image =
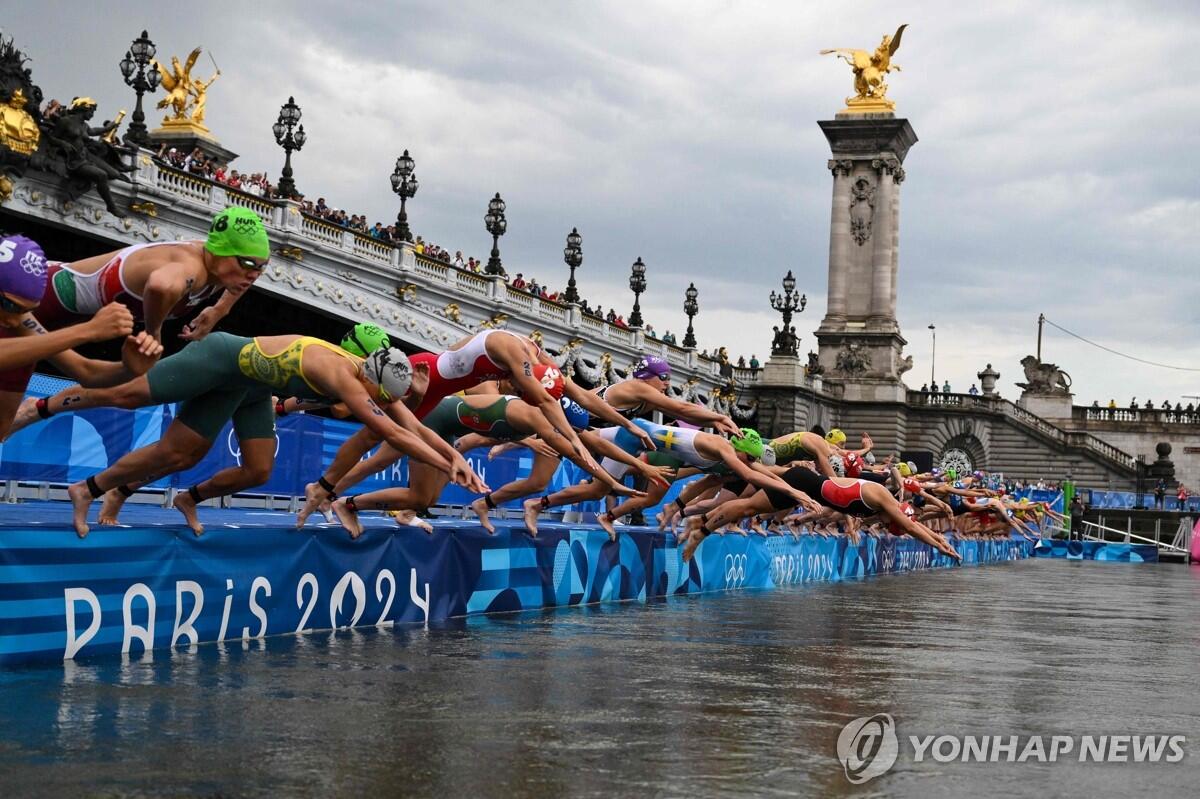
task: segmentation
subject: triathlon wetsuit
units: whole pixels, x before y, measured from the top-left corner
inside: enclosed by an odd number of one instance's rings
[[[146,373],[152,399],[157,403],[181,403],[175,418],[210,441],[218,435],[227,420],[232,420],[239,439],[274,438],[275,416],[272,395],[318,400],[327,398],[307,380],[303,370],[303,353],[310,345],[325,348],[357,364],[361,360],[334,345],[316,338],[300,337],[278,353],[270,355],[263,352],[257,340],[216,331],[200,341],[190,343],[178,353],[162,360]]]
[[[139,251],[153,247],[171,245],[179,242],[155,242],[131,245],[115,253],[109,261],[93,273],[81,273],[60,262],[49,262],[47,287],[35,315],[45,327],[52,329],[79,322],[81,318],[90,318],[106,305],[115,301],[127,306],[136,320],[143,321],[145,317],[142,296],[129,288],[124,277],[125,264],[128,258]],[[195,306],[212,297],[222,287],[208,283],[196,292],[185,294],[167,313],[166,318],[171,319],[185,315]]]
[[[127,306],[136,321],[145,321],[142,297],[127,288],[123,276],[124,263],[129,256],[140,250],[180,242],[156,242],[133,245],[117,252],[107,263],[94,273],[86,274],[73,270],[62,262],[47,262],[48,278],[45,291],[34,316],[45,327],[52,330],[78,323],[92,317],[109,302],[117,301]],[[25,392],[36,364],[0,371],[0,391]],[[190,309],[213,296],[220,287],[209,284],[197,292],[186,295],[168,311],[166,318],[176,318],[187,314]],[[0,327],[0,338],[15,337],[17,332]]]
[[[822,505],[854,516],[868,516],[877,512],[862,497],[863,481],[856,479],[852,485],[842,486],[833,480],[804,467],[791,467],[781,477],[787,484],[804,493]],[[793,507],[796,503],[794,498],[784,492],[774,489],[767,489],[766,494],[774,510],[783,510]]]
[[[488,381],[505,379],[511,376],[508,369],[493,362],[486,350],[486,340],[490,335],[499,334],[516,335],[498,330],[484,330],[477,334],[457,349],[437,354],[425,352],[410,356],[410,362],[415,366],[421,364],[427,365],[429,369],[429,385],[421,402],[414,411],[416,418],[422,419],[435,409],[442,399]]]
[[[464,397],[444,397],[421,422],[450,444],[458,438],[472,432],[503,441],[515,441],[528,437],[532,433],[515,429],[507,419],[508,404],[518,398],[511,396],[501,396],[495,402],[483,407],[472,406]]]
[[[631,420],[635,418],[646,410],[646,404],[643,400],[631,407],[623,409],[612,406],[617,413],[626,418]],[[597,397],[608,402],[606,398],[606,392],[620,383],[607,385],[603,387],[596,392]]]
[[[657,445],[657,451],[646,452],[640,440],[624,427],[614,427],[598,430],[597,434],[607,439],[624,451],[636,457],[644,456],[645,460],[652,465],[676,468],[683,465],[691,466],[704,471],[711,471],[716,467],[724,465],[722,461],[709,460],[700,456],[695,447],[695,437],[703,431],[657,424],[646,419],[632,419],[632,423],[650,435]],[[601,461],[601,467],[619,481],[633,467],[607,457]]]

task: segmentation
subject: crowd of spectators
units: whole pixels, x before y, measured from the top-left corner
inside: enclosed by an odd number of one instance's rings
[[[1135,396],[1128,406],[1129,410],[1157,410],[1193,413],[1197,411],[1197,406],[1193,403],[1188,403],[1185,407],[1182,403],[1178,402],[1173,405],[1168,400],[1164,400],[1158,407],[1151,400],[1147,399],[1140,407]],[[1106,407],[1111,410],[1117,410],[1119,407],[1115,400],[1110,398],[1109,402]],[[1094,400],[1091,408],[1101,408],[1099,401]]]
[[[207,179],[244,193],[268,199],[281,199],[275,185],[271,183],[265,172],[250,173],[227,167],[210,158],[199,147],[188,153],[163,143],[156,156],[161,163],[200,178]],[[385,225],[381,222],[369,223],[366,214],[355,214],[332,206],[321,196],[314,202],[299,194],[290,198],[300,203],[302,212],[311,217],[384,242],[399,243],[401,239],[394,224]],[[464,257],[460,249],[452,255],[445,248],[416,236],[414,242],[415,253],[479,275],[485,272],[485,261],[472,257]],[[504,278],[512,288],[550,302],[565,302],[564,291],[555,290],[533,277],[526,279],[522,272],[511,278],[504,272]],[[582,313],[592,318],[605,321],[621,329],[629,329],[630,325],[622,313],[613,308],[605,309],[601,304],[593,305],[581,297],[579,304]],[[659,335],[652,324],[644,324],[643,331],[647,338],[677,346],[677,337],[668,330]],[[739,368],[759,369],[761,363],[752,354],[748,362],[744,356],[739,357],[737,364]],[[717,355],[703,352],[702,357],[720,361]]]

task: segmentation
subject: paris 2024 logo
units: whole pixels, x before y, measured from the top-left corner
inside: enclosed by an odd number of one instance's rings
[[[898,753],[898,741],[893,717],[885,713],[879,713],[872,716],[857,718],[845,725],[838,738],[837,753],[847,779],[852,784],[863,784],[887,772],[895,763]]]

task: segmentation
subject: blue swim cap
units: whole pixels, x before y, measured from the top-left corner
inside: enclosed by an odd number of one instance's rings
[[[573,400],[565,396],[560,399],[565,416],[572,428],[579,430],[585,429],[589,426],[590,418],[589,412]]]

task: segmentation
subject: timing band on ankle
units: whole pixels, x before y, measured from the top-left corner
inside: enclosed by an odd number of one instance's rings
[[[497,506],[492,497],[490,492],[483,497],[485,504],[488,509],[496,509]]]
[[[333,495],[335,492],[335,485],[331,484],[323,475],[318,478],[318,485],[328,493]]]
[[[197,503],[204,501],[198,489],[198,485],[192,485],[187,490],[188,495]]]
[[[707,512],[700,515],[700,529],[701,533],[705,536],[711,535],[713,531],[708,528]]]
[[[124,497],[128,498],[134,495],[135,490],[124,484],[117,487],[116,490]]]
[[[87,487],[90,492],[93,499],[98,498],[106,492],[99,487],[94,476],[89,476],[85,482]]]
[[[346,498],[345,502],[345,506],[352,512],[357,513],[359,510],[354,495]]]
[[[45,419],[51,418],[53,414],[48,408],[48,398],[38,398],[35,403],[35,408],[37,413],[40,418]]]
[[[677,497],[674,501],[680,511],[684,511],[686,508],[686,504],[681,499]]]
[[[547,495],[540,498],[539,502],[541,510],[546,510],[551,506],[550,500],[548,495]]]

